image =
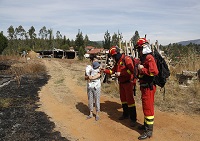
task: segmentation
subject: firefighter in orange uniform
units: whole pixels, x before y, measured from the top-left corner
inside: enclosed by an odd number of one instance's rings
[[[153,82],[154,76],[158,74],[158,70],[154,57],[153,57],[150,45],[146,39],[147,38],[141,38],[137,41],[136,48],[138,50],[139,58],[140,58],[141,64],[138,65],[139,74],[138,76],[140,84],[140,88],[142,95],[141,95],[143,111],[144,115],[144,125],[138,127],[138,129],[143,130],[144,130],[144,133],[138,137],[139,140],[143,140],[151,137],[153,132],[154,114],[154,95],[156,91],[156,86]]]
[[[109,74],[115,74],[118,79],[119,84],[120,98],[122,104],[123,112],[122,116],[118,119],[121,120],[128,119],[130,116],[131,123],[130,121],[130,126],[134,127],[136,124],[137,116],[136,111],[136,107],[134,98],[133,93],[133,87],[136,83],[136,81],[133,74],[134,72],[134,65],[132,60],[129,56],[125,56],[125,54],[121,54],[120,51],[120,50],[117,46],[113,46],[109,49],[109,53],[112,57],[115,63],[113,68],[110,70],[111,69],[106,69],[105,68],[104,73]]]

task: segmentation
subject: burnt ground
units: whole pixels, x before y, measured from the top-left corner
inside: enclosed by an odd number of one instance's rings
[[[36,76],[22,76],[20,83],[20,87],[16,81],[12,81],[7,85],[0,87],[0,124],[0,141],[57,141],[69,141],[66,138],[61,136],[60,132],[54,130],[55,125],[45,113],[38,110],[39,106],[41,106],[36,103],[39,101],[38,92],[47,82],[50,77],[45,74],[41,74]],[[1,100],[2,101],[7,101],[7,104],[2,104]]]

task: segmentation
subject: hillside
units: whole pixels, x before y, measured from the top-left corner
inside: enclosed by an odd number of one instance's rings
[[[197,40],[191,40],[185,41],[181,41],[176,44],[178,44],[185,45],[183,46],[190,44],[191,43],[196,44],[200,44],[200,39],[195,39]]]

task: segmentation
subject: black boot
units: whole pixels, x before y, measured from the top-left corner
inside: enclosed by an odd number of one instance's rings
[[[143,140],[147,138],[150,138],[152,136],[153,130],[153,124],[146,124],[144,121],[144,133],[138,137],[139,140]]]
[[[131,127],[135,127],[136,125],[137,118],[136,107],[135,106],[133,107],[129,107],[129,113],[131,121],[130,125]]]
[[[143,125],[138,126],[138,130],[145,130],[145,123],[144,121]]]
[[[127,118],[129,118],[128,105],[126,104],[122,104],[123,112],[122,116],[118,118],[120,119],[119,120],[129,119]]]
[[[138,130],[145,130],[145,126],[143,125],[139,126],[138,125]]]
[[[152,135],[152,131],[145,131],[143,134],[138,137],[139,140],[143,140],[147,138],[150,138]]]

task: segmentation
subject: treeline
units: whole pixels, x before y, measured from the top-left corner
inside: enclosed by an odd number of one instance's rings
[[[89,36],[88,38],[87,33],[83,38],[83,33],[79,30],[76,36],[75,40],[67,38],[64,34],[63,36],[60,31],[56,31],[56,35],[53,35],[53,30],[51,29],[47,29],[44,25],[39,31],[39,33],[36,33],[34,26],[32,26],[26,31],[21,25],[15,28],[11,25],[7,30],[7,32],[8,36],[6,37],[8,40],[7,46],[6,48],[2,48],[3,50],[3,54],[7,54],[11,55],[12,54],[17,54],[23,50],[32,50],[36,51],[43,50],[50,50],[54,48],[58,48],[62,49],[67,50],[71,47],[72,47],[77,51],[79,51],[82,47],[84,51],[84,47],[89,46],[93,46],[99,48],[110,48],[110,46],[119,44],[119,40],[122,40],[122,34],[116,33],[115,33],[111,36],[107,30],[104,37],[104,41],[90,41]]]
[[[43,50],[50,50],[54,48],[57,48],[67,50],[71,47],[72,47],[77,51],[83,50],[84,51],[85,46],[93,46],[99,48],[103,48],[108,49],[112,46],[115,45],[119,45],[119,41],[123,39],[122,33],[115,33],[111,36],[107,29],[106,33],[105,31],[104,40],[102,41],[90,41],[89,37],[86,34],[83,38],[83,33],[79,30],[76,36],[75,40],[67,38],[64,34],[63,36],[60,31],[56,31],[56,35],[53,35],[53,30],[51,29],[47,29],[44,25],[39,31],[39,33],[36,33],[34,26],[32,26],[26,31],[21,25],[15,28],[11,25],[7,30],[7,32],[8,36],[3,40],[7,40],[5,45],[0,47],[1,48],[0,53],[6,55],[16,55],[25,50],[29,51],[30,50],[38,51]],[[3,35],[3,32],[0,33]]]
[[[27,31],[20,25],[19,27],[15,28],[11,26],[7,29],[8,37],[7,35],[8,42],[7,47],[3,50],[3,54],[17,54],[23,50],[32,50],[36,51],[45,50],[50,50],[54,48],[57,48],[67,50],[71,47],[74,47],[76,51],[78,51],[80,47],[88,46],[88,45],[97,47],[101,47],[103,45],[102,44],[92,41],[91,42],[86,34],[84,38],[82,32],[78,32],[76,36],[76,40],[71,39],[71,40],[64,35],[62,35],[60,31],[57,31],[55,37],[53,34],[53,30],[51,29],[47,29],[45,26],[40,29],[38,34],[36,34],[36,30],[32,25],[28,31]]]
[[[179,61],[180,59],[181,58],[190,57],[194,55],[198,57],[199,55],[200,57],[200,45],[195,44],[191,43],[187,45],[184,45],[186,46],[180,44],[174,43],[172,44],[170,44],[166,46],[162,46],[162,45],[160,46],[163,51],[164,51],[168,58],[172,59],[174,61]]]
[[[57,48],[67,50],[71,47],[72,47],[81,54],[84,54],[85,50],[84,50],[86,46],[93,46],[99,48],[103,48],[108,49],[112,46],[114,45],[118,45],[118,47],[120,42],[124,47],[125,43],[124,41],[123,43],[123,35],[119,31],[111,35],[108,30],[105,32],[103,41],[90,41],[90,40],[87,34],[83,37],[83,33],[79,30],[76,36],[75,40],[67,38],[64,34],[63,36],[60,31],[56,31],[54,36],[53,34],[53,30],[52,29],[48,29],[44,25],[39,31],[37,34],[35,29],[32,25],[28,31],[27,31],[20,25],[21,26],[15,28],[11,25],[7,30],[8,37],[3,36],[3,32],[1,32],[0,39],[0,54],[9,55],[17,55],[24,50],[28,50],[26,51],[32,50],[36,51],[45,50],[52,50],[53,48]],[[200,45],[198,45],[190,43],[189,45],[185,46],[178,44],[170,44],[166,46],[159,45],[164,50],[168,57],[174,60],[175,60],[179,57],[191,55],[189,54],[194,53],[198,55],[199,55],[200,51]],[[137,30],[135,32],[131,39],[130,39],[132,42],[134,46],[140,37],[140,36]],[[81,59],[84,57],[82,56],[79,58]]]

